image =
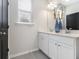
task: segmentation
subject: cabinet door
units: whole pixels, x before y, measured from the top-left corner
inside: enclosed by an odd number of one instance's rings
[[[7,37],[3,37],[2,41],[3,49],[3,59],[8,59],[8,38]]]
[[[74,51],[73,47],[69,46],[70,45],[63,44],[59,49],[59,59],[74,59]]]
[[[62,43],[58,43],[58,59],[62,59],[62,55],[63,57],[62,52]]]
[[[58,59],[58,46],[56,41],[53,41],[53,39],[51,40],[49,40],[49,57],[52,59]]]
[[[48,55],[48,39],[47,35],[43,34],[44,35],[39,35],[39,47],[44,53]]]
[[[43,39],[39,36],[39,49],[43,50],[42,49],[43,45],[42,47],[43,43]]]
[[[2,44],[1,41],[2,41],[0,37],[0,59],[2,59],[2,50],[1,52],[2,48]]]
[[[43,42],[43,37],[39,36],[39,50],[40,48],[43,52],[43,45],[44,47]]]

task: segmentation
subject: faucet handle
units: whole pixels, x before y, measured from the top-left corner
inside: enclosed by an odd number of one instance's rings
[[[72,29],[73,28],[68,28],[70,29],[66,29],[66,33],[70,33]]]
[[[72,28],[69,28],[69,30],[72,30]]]

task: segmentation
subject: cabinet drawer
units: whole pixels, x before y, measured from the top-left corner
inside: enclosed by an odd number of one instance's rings
[[[48,38],[48,34],[40,33],[38,35],[39,39],[43,39]]]
[[[71,46],[73,46],[74,42],[74,38],[65,37],[61,36],[51,35],[49,35],[49,39],[52,39],[61,43],[67,44]]]
[[[69,45],[74,46],[74,40],[75,42],[74,38],[62,37],[60,37],[61,40],[60,41],[64,43]]]

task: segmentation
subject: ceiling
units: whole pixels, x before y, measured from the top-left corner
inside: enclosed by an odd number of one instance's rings
[[[62,0],[62,4],[67,5],[71,5],[77,3],[79,3],[79,0],[72,0],[66,1],[67,0],[63,1]]]
[[[77,3],[79,3],[79,0],[51,0],[52,2],[56,1],[54,2],[61,3],[66,6]]]

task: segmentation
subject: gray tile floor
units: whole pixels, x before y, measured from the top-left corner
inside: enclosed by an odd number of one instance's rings
[[[47,56],[40,51],[38,51],[24,55],[14,58],[11,59],[49,59]]]

